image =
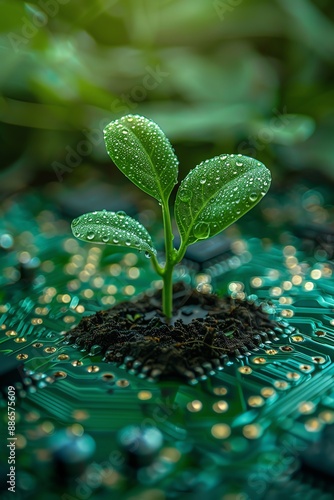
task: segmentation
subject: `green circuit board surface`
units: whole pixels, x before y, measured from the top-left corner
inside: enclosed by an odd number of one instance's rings
[[[5,204],[0,237],[2,258],[1,263],[0,341],[1,359],[1,423],[5,441],[8,436],[8,386],[15,395],[15,465],[17,476],[16,495],[23,499],[118,499],[160,500],[177,498],[200,499],[209,494],[212,500],[236,500],[302,498],[328,500],[334,497],[333,477],[334,463],[334,288],[331,231],[323,237],[324,230],[334,211],[324,192],[306,188],[286,197],[271,195],[258,211],[256,222],[235,225],[206,249],[191,250],[175,273],[175,279],[184,281],[204,293],[216,293],[261,303],[270,316],[281,324],[270,336],[258,332],[261,339],[258,348],[231,356],[221,370],[207,365],[194,384],[173,380],[154,382],[105,361],[98,345],[87,352],[65,342],[65,334],[86,316],[111,307],[122,300],[133,300],[139,293],[161,289],[161,283],[143,254],[77,242],[70,234],[69,219],[49,209],[35,196]],[[9,448],[2,447],[1,476],[7,480]],[[299,211],[299,194],[303,200],[304,212]],[[5,487],[2,498],[12,498]],[[160,237],[159,228],[155,228],[156,238]]]

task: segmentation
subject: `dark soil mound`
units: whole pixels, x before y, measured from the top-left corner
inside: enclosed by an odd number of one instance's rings
[[[229,356],[239,356],[269,340],[274,340],[277,332],[282,332],[281,325],[270,318],[261,305],[248,301],[236,300],[229,297],[220,298],[216,295],[204,294],[178,283],[174,287],[174,307],[178,312],[169,325],[165,322],[160,308],[161,302],[161,290],[152,296],[145,295],[132,302],[121,302],[111,309],[102,311],[88,317],[83,318],[77,327],[67,333],[66,340],[90,351],[93,346],[100,346],[106,361],[122,364],[133,373],[139,373],[153,379],[164,377],[171,378],[175,377],[191,380],[202,377],[229,362]]]

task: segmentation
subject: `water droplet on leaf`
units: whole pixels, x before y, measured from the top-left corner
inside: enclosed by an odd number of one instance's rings
[[[194,236],[198,239],[205,239],[209,237],[210,233],[210,228],[209,224],[205,222],[200,222],[202,223],[198,223],[194,228]]]
[[[179,193],[179,197],[182,202],[186,203],[190,201],[191,197],[191,192],[189,190],[185,189],[181,189]]]
[[[257,200],[258,196],[256,193],[251,193],[250,197],[249,195],[249,199],[251,202],[255,202]]]

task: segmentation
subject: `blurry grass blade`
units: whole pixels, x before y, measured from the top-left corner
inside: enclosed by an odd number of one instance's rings
[[[156,254],[150,235],[144,227],[136,220],[128,216],[123,211],[115,212],[109,212],[104,210],[85,214],[72,221],[71,228],[75,237],[84,241],[95,243],[103,243],[107,244],[134,248],[145,252],[150,256]]]
[[[305,44],[320,57],[332,62],[334,54],[334,36],[333,23],[331,17],[324,14],[319,6],[313,4],[318,3],[308,0],[278,0],[281,7],[291,16],[293,25],[295,26],[296,39]]]
[[[184,245],[189,245],[201,239],[206,239],[215,235],[223,230],[242,216],[258,203],[269,189],[271,178],[270,172],[263,164],[256,160],[245,156],[233,155],[222,155],[203,162],[193,169],[182,182],[178,191],[175,204],[175,216]]]
[[[304,115],[283,113],[274,117],[267,121],[257,121],[251,125],[253,132],[254,139],[264,142],[285,145],[291,145],[306,141],[311,136],[315,130],[315,122],[311,117]]]
[[[290,114],[283,116],[287,123],[284,127],[278,128],[273,130],[273,141],[279,144],[286,145],[290,145],[305,141],[312,135],[316,128],[315,122],[312,118],[305,115],[291,115]]]
[[[104,129],[107,150],[111,158],[120,170],[135,184],[145,192],[161,202],[165,201],[169,196],[174,186],[177,182],[178,168],[178,160],[169,141],[158,125],[146,118],[138,115],[128,115],[120,119],[112,122]]]

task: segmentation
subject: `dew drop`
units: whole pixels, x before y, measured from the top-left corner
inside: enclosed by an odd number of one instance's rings
[[[145,251],[145,257],[149,259],[151,258],[151,254],[147,251]]]
[[[90,240],[94,239],[95,235],[95,233],[93,232],[88,232],[87,235],[87,239]]]
[[[123,211],[117,211],[116,213],[119,217],[124,218],[126,215],[127,214]]]
[[[127,239],[126,241],[125,239],[125,244],[126,246],[130,246],[131,244],[131,240]]]
[[[181,201],[186,203],[190,201],[191,197],[191,191],[190,191],[186,189],[181,189],[179,193],[179,197]]]
[[[195,237],[199,239],[205,239],[209,237],[210,233],[210,228],[209,224],[205,222],[201,222],[196,225],[193,232]]]
[[[205,178],[201,178],[203,179],[200,179],[200,184],[204,185],[206,183],[206,179]]]
[[[72,225],[73,227],[79,224],[80,221],[78,217],[76,220],[75,218],[72,222]]]
[[[249,199],[251,202],[255,202],[257,200],[258,196],[256,193],[252,193],[249,197]]]
[[[116,244],[120,243],[119,242],[119,240],[118,239],[114,237],[113,239],[113,243]]]
[[[106,243],[109,241],[109,235],[104,235],[102,236],[102,240],[105,244]]]

